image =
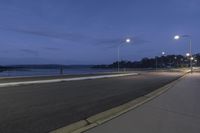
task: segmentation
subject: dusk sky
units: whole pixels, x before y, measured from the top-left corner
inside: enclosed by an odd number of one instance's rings
[[[0,65],[11,64],[97,64],[109,64],[117,60],[117,47],[121,44],[125,44],[120,48],[121,55],[121,59],[134,61],[146,57],[150,57],[159,56],[163,50],[168,54],[185,54],[189,48],[189,40],[186,38],[177,41],[173,40],[173,36],[177,34],[187,34],[192,36],[193,49],[193,53],[200,53],[200,0],[0,0]],[[132,41],[129,45],[124,43],[126,37],[132,38]]]

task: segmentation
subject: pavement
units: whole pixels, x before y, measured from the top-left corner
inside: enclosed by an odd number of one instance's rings
[[[90,130],[84,133],[200,133],[200,103],[199,105],[200,97],[200,73],[193,73],[186,76],[181,80],[173,87],[163,94],[149,102],[135,109],[108,122],[101,125]]]
[[[179,72],[145,72],[139,75],[132,75],[120,77],[106,78],[87,80],[83,80],[64,82],[49,83],[37,84],[33,84],[14,86],[0,87],[0,133],[45,133],[62,127],[86,118],[93,115],[104,111],[120,105],[149,93],[180,77],[183,74]]]

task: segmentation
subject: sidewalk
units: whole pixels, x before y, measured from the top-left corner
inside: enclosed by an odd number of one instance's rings
[[[123,115],[104,124],[90,130],[85,133],[200,133],[200,73],[192,73],[194,74],[189,74],[178,83],[172,88],[168,91],[155,99]]]

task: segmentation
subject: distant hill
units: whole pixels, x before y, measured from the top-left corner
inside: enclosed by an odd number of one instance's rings
[[[94,65],[66,65],[52,64],[34,64],[30,65],[9,65],[4,67],[10,68],[21,69],[19,68],[26,69],[52,69],[67,68],[89,68],[93,66]]]
[[[13,69],[12,68],[4,66],[0,66],[0,72],[5,71]]]
[[[51,64],[32,64],[30,65],[14,65],[0,66],[0,72],[3,71],[14,70],[29,69],[58,69],[62,68],[67,69],[74,69],[87,68],[91,68],[94,66],[92,65],[67,65]]]

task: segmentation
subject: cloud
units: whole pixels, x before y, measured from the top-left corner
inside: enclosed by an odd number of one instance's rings
[[[99,39],[95,40],[95,44],[94,42],[95,45],[103,46],[109,48],[115,48],[119,46],[121,44],[125,44],[125,39],[127,38],[101,38],[103,39]],[[130,45],[139,45],[149,43],[151,42],[140,37],[127,37],[131,39],[131,41]]]
[[[43,47],[44,50],[53,51],[60,51],[61,49],[60,48],[50,47]]]
[[[65,40],[78,43],[81,44],[89,44],[101,46],[108,48],[113,48],[117,47],[121,44],[125,43],[125,39],[127,38],[117,37],[119,38],[95,38],[91,36],[83,35],[85,34],[75,33],[62,32],[54,31],[42,30],[38,30],[14,28],[8,28],[0,27],[1,30],[4,30],[17,32],[25,34],[29,34],[32,35],[45,37],[57,39]],[[151,42],[144,39],[143,38],[138,36],[133,36],[135,37],[128,37],[133,41],[129,44],[132,45],[137,45],[142,44],[149,43]],[[53,48],[47,47],[43,49],[54,51],[59,49],[56,48]]]
[[[63,32],[53,31],[43,30],[39,30],[35,29],[35,30],[30,29],[14,28],[10,28],[0,27],[1,30],[11,31],[20,33],[24,34],[28,34],[32,35],[45,37],[59,39],[75,42],[89,41],[88,40],[92,37],[88,36],[78,33],[73,33]]]
[[[34,50],[26,49],[20,49],[20,51],[26,54],[30,54],[36,56],[40,55],[39,54],[39,52]]]

